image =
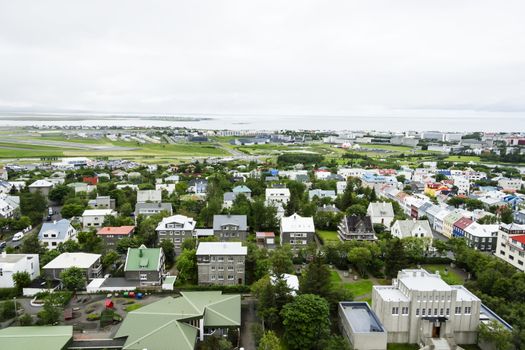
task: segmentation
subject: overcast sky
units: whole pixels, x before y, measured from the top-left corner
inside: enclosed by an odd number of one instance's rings
[[[442,113],[508,113],[525,117],[525,0],[442,0],[436,1],[410,0],[246,1],[193,1],[102,1],[0,0],[0,110],[35,110],[45,112],[67,110],[143,113],[287,114],[341,115],[357,113],[393,114],[425,110]]]

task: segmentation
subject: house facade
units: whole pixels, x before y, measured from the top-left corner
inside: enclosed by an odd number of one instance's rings
[[[490,252],[495,252],[497,241],[498,235],[499,225],[482,225],[475,222],[466,227],[464,231],[465,231],[464,236],[468,246],[473,249]]]
[[[370,216],[345,215],[339,224],[338,229],[338,236],[341,241],[354,240],[361,240],[372,241],[377,239]]]
[[[214,234],[218,239],[220,241],[242,241],[246,240],[247,235],[248,231],[247,220],[247,215],[214,215],[213,220],[213,228]]]
[[[101,255],[81,252],[71,253],[66,252],[61,254],[43,267],[44,274],[49,278],[53,280],[61,280],[60,275],[64,270],[72,267],[76,267],[84,271],[87,281],[100,277],[102,272]]]
[[[198,246],[196,254],[197,258],[198,276],[198,281],[199,285],[211,285],[215,284],[226,285],[241,285],[245,283],[245,261],[247,253],[247,247],[243,246],[241,242],[201,242]]]
[[[97,235],[105,241],[106,249],[111,249],[115,250],[117,247],[118,241],[124,238],[128,238],[132,236],[135,230],[135,226],[126,226],[112,227],[108,226],[102,228],[97,231]]]
[[[144,245],[142,245],[138,248],[128,248],[124,270],[126,280],[131,281],[137,281],[140,286],[158,286],[162,284],[163,276],[165,272],[165,257],[162,248],[148,248]]]
[[[70,221],[66,219],[61,220],[52,222],[44,222],[39,232],[38,237],[39,241],[46,247],[51,250],[56,249],[59,244],[71,239],[76,240],[76,236],[77,232],[75,228],[71,225]]]
[[[267,188],[265,191],[265,196],[266,202],[267,204],[271,204],[278,205],[278,204],[285,205],[289,202],[290,198],[290,190],[287,188]]]
[[[88,209],[83,212],[82,218],[82,224],[84,229],[89,228],[98,228],[102,227],[104,220],[106,216],[115,216],[118,214],[114,210],[110,209]]]
[[[296,213],[288,217],[282,217],[280,223],[280,245],[288,244],[292,245],[292,249],[298,249],[306,247],[310,243],[315,241],[315,229],[314,222],[312,217],[303,217]]]
[[[32,280],[40,276],[39,259],[39,254],[7,254],[5,251],[0,254],[0,288],[12,288],[16,286],[13,280],[13,275],[18,272],[27,272]]]
[[[367,215],[371,218],[372,224],[379,224],[383,225],[387,228],[391,228],[390,227],[394,219],[394,212],[392,204],[389,202],[378,202],[376,203],[370,203],[367,209]]]
[[[173,242],[176,254],[180,254],[182,250],[181,246],[185,239],[191,239],[195,235],[195,231],[196,221],[192,218],[181,215],[175,215],[169,217],[163,218],[161,222],[158,225],[156,229],[157,234],[159,243],[165,239],[171,240]]]
[[[511,224],[501,224],[498,231],[497,241],[495,255],[502,260],[510,264],[519,270],[525,273],[525,225]]]
[[[392,225],[391,232],[392,236],[397,237],[401,239],[409,237],[424,238],[429,239],[431,243],[433,238],[432,230],[428,221],[429,220],[417,220],[414,219],[410,220],[398,220]]]

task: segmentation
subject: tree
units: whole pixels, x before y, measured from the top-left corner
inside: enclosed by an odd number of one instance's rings
[[[496,350],[509,350],[513,348],[512,343],[512,333],[505,329],[499,321],[492,320],[488,324],[481,322],[478,329],[479,338],[482,340],[493,344]]]
[[[17,289],[19,293],[21,293],[23,288],[28,286],[31,282],[31,278],[28,272],[24,271],[20,271],[15,273],[11,276]]]
[[[160,244],[165,256],[167,265],[171,266],[175,260],[175,250],[174,245],[172,241],[168,239],[163,239]]]
[[[510,207],[504,206],[506,207],[501,208],[499,212],[500,216],[501,222],[508,224],[514,223],[513,222],[514,220],[513,211]]]
[[[101,253],[104,249],[104,244],[103,239],[99,236],[93,231],[87,232],[79,232],[77,235],[78,242],[80,246],[80,248],[83,252],[94,253]]]
[[[288,273],[293,273],[293,254],[289,246],[281,246],[272,251],[269,258],[269,262],[273,273],[277,275]]]
[[[67,218],[69,218],[82,215],[86,207],[80,204],[70,203],[72,204],[65,204],[62,208],[60,212],[62,217]]]
[[[64,270],[60,273],[60,278],[65,288],[69,290],[80,290],[85,288],[86,284],[86,276],[83,270],[77,267],[71,267]]]
[[[77,252],[81,250],[80,248],[80,244],[75,240],[71,239],[59,244],[57,248],[57,250],[61,252],[61,253],[66,252]]]
[[[290,350],[298,349],[320,349],[320,340],[328,336],[330,324],[329,317],[329,306],[326,300],[314,294],[304,294],[296,297],[293,302],[287,304],[282,310],[281,315],[283,319],[284,331],[284,340]]]
[[[360,276],[366,276],[367,267],[370,263],[372,259],[372,255],[369,249],[364,247],[356,247],[351,249],[348,255],[348,260],[356,267],[359,272]]]
[[[190,250],[184,250],[179,256],[176,261],[176,267],[179,273],[178,277],[182,282],[186,282],[192,284],[196,284],[198,280],[197,275],[197,268],[196,249]]]
[[[65,198],[71,194],[73,194],[73,189],[65,184],[60,184],[62,185],[57,185],[52,189],[50,191],[48,197],[49,199],[59,205],[65,204],[64,203]]]
[[[360,204],[353,204],[355,205],[351,205],[347,210],[347,215],[354,215],[361,216],[365,216],[367,211],[365,206],[364,206]]]
[[[261,350],[282,350],[283,348],[280,340],[275,333],[276,332],[271,331],[267,331],[260,340],[258,349]]]
[[[44,304],[42,310],[38,313],[39,323],[44,324],[53,324],[58,323],[61,315],[61,309],[60,305],[61,305],[59,298],[55,293],[50,293],[45,297]]]
[[[26,237],[22,242],[21,249],[22,253],[29,254],[41,254],[45,253],[45,248],[41,245],[37,235],[35,234],[31,234],[27,236]]]
[[[319,295],[323,297],[327,297],[330,294],[332,285],[330,277],[330,271],[327,265],[323,263],[322,258],[318,255],[314,257],[313,261],[308,264],[300,278],[300,292],[304,294],[314,293]]]
[[[20,204],[21,214],[30,217],[33,224],[36,224],[41,222],[43,218],[45,211],[47,207],[47,200],[41,192],[39,191],[33,193],[29,192],[25,192],[20,194]]]
[[[130,217],[133,211],[131,204],[129,202],[125,202],[120,208],[120,215],[123,217]]]
[[[401,240],[396,238],[387,242],[385,254],[385,273],[387,277],[392,278],[396,276],[398,272],[407,266],[407,261],[405,253],[403,244]]]
[[[331,335],[331,336],[325,339],[321,342],[321,348],[324,350],[351,350],[351,348],[346,340],[341,336],[339,336]]]
[[[114,250],[108,250],[104,255],[101,260],[102,265],[107,269],[109,267],[113,265],[120,259],[120,255]]]

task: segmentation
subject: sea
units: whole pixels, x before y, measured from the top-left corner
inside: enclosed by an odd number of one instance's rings
[[[71,113],[50,114],[36,113],[20,113],[0,112],[0,127],[64,127],[69,126],[80,127],[84,126],[95,127],[183,127],[193,129],[228,130],[318,130],[335,131],[358,130],[395,131],[425,131],[432,130],[469,132],[473,131],[496,132],[525,132],[525,113],[488,113],[458,115],[454,113],[449,115],[424,115],[390,115],[386,116],[364,115],[340,115],[336,116],[324,115],[217,115],[203,114],[181,115],[177,114],[169,115],[143,115]]]

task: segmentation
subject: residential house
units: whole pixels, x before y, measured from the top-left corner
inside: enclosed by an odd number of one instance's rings
[[[465,228],[464,238],[466,239],[467,245],[471,248],[482,251],[493,252],[495,251],[497,242],[498,235],[499,225],[482,225],[474,222]]]
[[[462,285],[450,285],[443,281],[439,274],[432,274],[422,269],[406,270],[398,271],[397,279],[393,280],[392,285],[384,286],[374,285],[372,292],[372,308],[387,332],[387,343],[416,343],[429,348],[441,348],[444,344],[447,349],[450,343],[457,344],[477,344],[479,326],[482,320],[494,320],[508,330],[512,329],[509,325],[482,304],[480,299]]]
[[[474,221],[469,218],[464,217],[460,217],[453,225],[452,237],[464,237],[465,235],[465,231],[469,225],[471,225]]]
[[[188,191],[189,193],[193,193],[195,194],[202,195],[206,194],[208,185],[208,181],[205,179],[193,179],[189,181],[188,186],[189,184]]]
[[[145,203],[137,203],[135,209],[134,216],[136,220],[140,214],[145,217],[148,217],[156,214],[160,214],[161,212],[165,212],[172,216],[173,213],[172,204],[168,202],[166,203],[150,202]]]
[[[59,244],[71,239],[76,240],[76,236],[77,232],[75,228],[71,225],[70,221],[66,219],[63,219],[58,221],[48,222],[43,223],[38,235],[38,238],[41,244],[45,246],[48,250],[56,249]]]
[[[392,225],[391,232],[392,236],[400,238],[400,239],[410,237],[423,238],[427,238],[432,243],[433,236],[431,227],[430,226],[428,220],[417,220],[414,219],[410,220],[398,220]]]
[[[11,326],[0,330],[0,342],[2,346],[2,349],[47,350],[67,350],[73,339],[73,326],[62,326],[54,325],[52,326]]]
[[[250,188],[244,185],[240,185],[235,187],[231,191],[236,194],[242,194],[246,196],[247,198],[251,198],[251,194],[252,192]]]
[[[181,248],[182,243],[187,239],[191,239],[195,235],[195,231],[196,221],[192,218],[181,215],[168,216],[170,217],[163,218],[156,228],[159,243],[160,242],[165,239],[171,240],[174,244],[175,252],[177,255],[181,253],[182,249]]]
[[[7,181],[8,179],[8,173],[7,169],[3,168],[5,167],[0,167],[0,180],[2,180]]]
[[[137,191],[137,204],[142,203],[158,203],[162,202],[162,191],[158,190],[141,190]]]
[[[96,228],[102,227],[104,220],[106,216],[115,216],[118,214],[114,210],[110,209],[88,209],[83,212],[82,218],[82,223],[84,229],[93,227]]]
[[[268,204],[276,204],[276,205],[280,204],[285,205],[289,202],[290,198],[290,190],[287,188],[267,188],[265,191],[265,196],[267,205]]]
[[[314,222],[312,217],[303,217],[296,213],[288,217],[282,217],[280,223],[280,245],[288,244],[292,245],[292,249],[298,249],[306,247],[307,244],[314,242],[315,236],[315,229]]]
[[[525,273],[525,225],[513,224],[501,224],[499,228],[495,253],[495,256],[510,264],[519,270]]]
[[[234,202],[236,197],[236,193],[232,192],[225,192],[223,196],[223,208],[228,209],[229,209],[233,206],[233,202]]]
[[[389,202],[378,202],[374,203],[370,203],[367,209],[367,214],[370,218],[373,224],[380,224],[384,226],[388,229],[391,225],[394,219],[394,212],[392,204]]]
[[[5,219],[12,218],[18,215],[20,206],[20,196],[12,196],[4,194],[0,194],[0,217]]]
[[[88,206],[89,206],[95,209],[113,209],[113,211],[116,207],[116,201],[109,196],[97,196],[96,199],[93,199],[88,202]]]
[[[32,193],[41,192],[42,194],[43,195],[47,197],[48,196],[50,191],[53,187],[55,185],[51,182],[46,180],[37,180],[28,186],[30,192]]]
[[[434,216],[434,224],[433,229],[439,233],[443,234],[444,227],[443,229],[444,222],[444,220],[451,212],[451,211],[447,209],[441,209],[441,210],[437,212]]]
[[[213,227],[214,235],[221,241],[243,241],[246,239],[248,231],[247,220],[247,215],[214,215],[213,220]]]
[[[269,250],[271,250],[275,248],[275,233],[273,232],[256,232],[256,241],[257,245],[261,248],[265,248]]]
[[[443,218],[443,229],[441,233],[446,237],[448,238],[452,238],[453,229],[454,225],[457,221],[463,217],[461,213],[457,211],[453,211]]]
[[[71,188],[72,188],[75,194],[82,193],[87,193],[91,192],[96,189],[96,186],[91,185],[87,183],[81,182],[76,182],[72,183],[69,183],[67,186]]]
[[[336,191],[337,195],[339,195],[343,194],[346,189],[347,185],[347,181],[337,181],[336,184]]]
[[[40,275],[39,260],[39,254],[7,254],[4,250],[0,256],[0,288],[11,288],[15,287],[15,283],[13,280],[13,274],[20,272],[27,272],[32,280],[36,279]]]
[[[329,198],[333,201],[336,197],[336,192],[333,190],[314,189],[309,191],[308,196],[309,194],[309,199],[311,202],[315,196],[319,199]]]
[[[95,254],[79,252],[71,253],[67,252],[61,254],[43,267],[44,274],[49,278],[55,280],[61,280],[60,275],[63,271],[72,267],[77,267],[83,271],[88,281],[101,276],[102,268],[101,261],[101,254]]]
[[[173,194],[176,190],[176,184],[172,183],[159,183],[155,185],[155,189],[158,191],[166,191],[169,195]]]
[[[498,186],[502,188],[503,191],[516,191],[520,190],[523,184],[523,181],[519,178],[502,178],[498,180]]]
[[[97,236],[99,236],[104,242],[107,249],[111,249],[116,250],[118,241],[124,238],[130,238],[133,234],[135,230],[135,226],[125,226],[113,227],[109,226],[100,228],[97,232]]]
[[[229,329],[240,331],[241,323],[241,296],[229,294],[223,295],[221,291],[207,291],[205,292],[181,292],[179,297],[169,296],[133,311],[127,314],[115,336],[116,339],[125,339],[123,349],[138,350],[159,348],[159,344],[163,344],[167,347],[179,350],[195,350],[197,339],[202,340],[211,334],[221,337],[228,334]]]
[[[131,281],[138,281],[140,286],[158,286],[162,284],[163,276],[165,272],[165,257],[162,248],[148,248],[144,245],[142,245],[138,248],[128,248],[124,270],[126,280]]]
[[[226,285],[241,285],[245,283],[245,261],[247,254],[247,247],[243,246],[241,242],[200,242],[198,246],[196,254],[197,258],[198,276],[198,281],[199,285],[211,285],[215,284]]]
[[[372,241],[377,239],[370,216],[345,215],[342,219],[338,227],[338,235],[341,241],[354,240],[359,240]]]

